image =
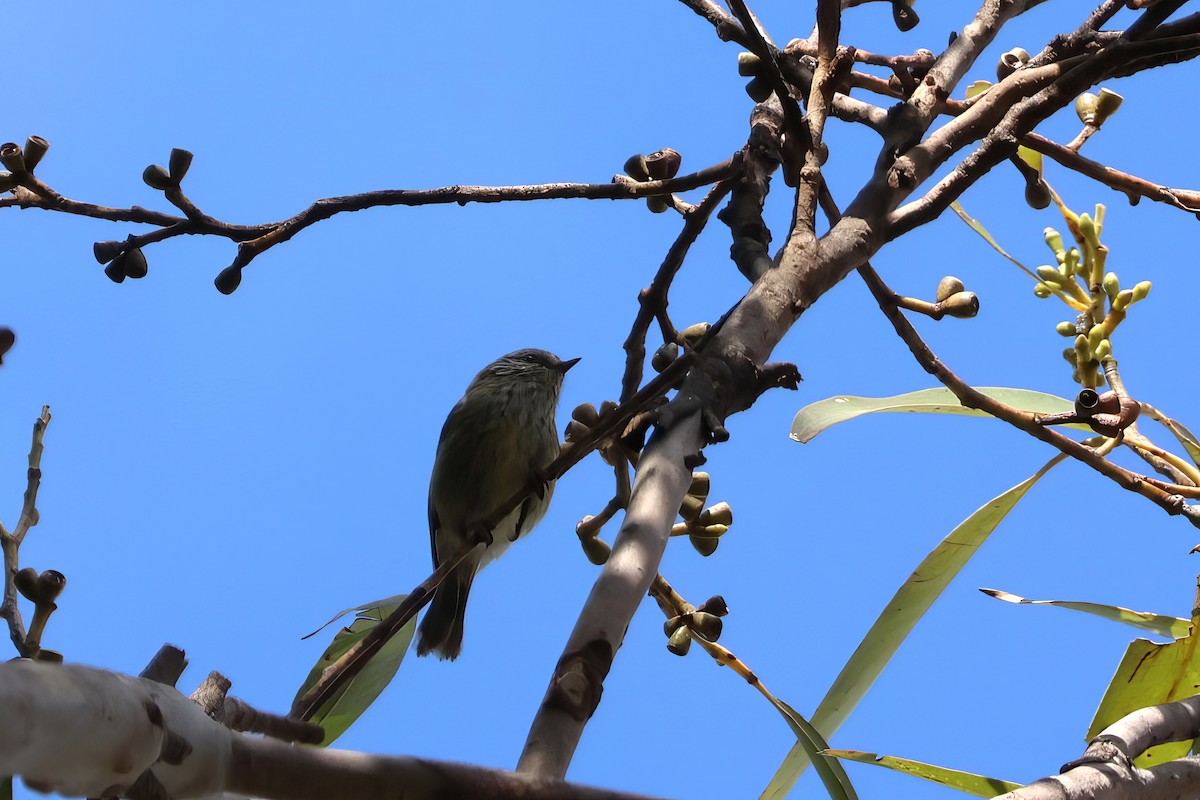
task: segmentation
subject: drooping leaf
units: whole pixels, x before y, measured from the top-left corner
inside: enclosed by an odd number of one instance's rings
[[[951,205],[951,209],[971,228],[1000,254],[1018,267],[1034,280],[1039,280],[1035,273],[1006,251],[990,233],[984,225],[967,213],[962,205],[955,200]]]
[[[1182,639],[1192,632],[1192,624],[1190,620],[1169,616],[1137,611],[1121,607],[1087,602],[1069,601],[1031,600],[1005,591],[984,588],[979,591],[999,600],[1016,604],[1055,606],[1091,614],[1107,619],[1127,624],[1171,639]]]
[[[1102,700],[1085,738],[1090,741],[1105,728],[1130,713],[1142,708],[1178,700],[1195,695],[1195,686],[1200,685],[1200,659],[1197,655],[1197,635],[1193,635],[1163,645],[1140,638],[1131,642]],[[1163,744],[1149,749],[1135,760],[1138,766],[1145,768],[1184,757],[1191,751],[1192,741]]]
[[[906,393],[890,397],[874,398],[844,395],[830,398],[808,405],[797,413],[791,431],[791,438],[805,444],[833,425],[871,413],[888,412],[900,412],[971,416],[991,418],[990,414],[963,406],[949,389],[939,387]],[[1046,414],[1069,411],[1074,408],[1073,402],[1057,396],[1030,390],[1000,387],[982,387],[977,390],[994,399],[1019,409]],[[1080,429],[1087,430],[1086,426],[1074,425]]]
[[[415,633],[416,621],[414,617],[377,652],[357,675],[325,704],[314,713],[310,721],[323,726],[326,734],[322,745],[328,745],[348,729],[375,700],[396,674]],[[352,624],[338,633],[329,647],[318,661],[297,693],[296,698],[302,697],[319,679],[323,670],[340,657],[391,613],[400,603],[361,609]]]
[[[824,754],[842,759],[879,766],[908,774],[977,796],[989,798],[1021,788],[1021,784],[892,756],[882,756],[874,753],[852,750],[828,750]]]
[[[1147,404],[1143,404],[1143,411],[1165,427],[1172,433],[1184,448],[1194,463],[1200,466],[1200,441],[1188,428],[1178,421],[1167,416],[1157,409]]]
[[[1051,468],[1066,458],[1058,454],[1031,477],[993,499],[972,514],[930,552],[892,598],[839,674],[811,718],[812,724],[828,738],[841,726],[877,679],[908,635],[953,579],[986,541],[1000,523],[1026,494]],[[810,758],[801,746],[797,745],[791,749],[761,797],[776,800],[785,797],[808,765]]]

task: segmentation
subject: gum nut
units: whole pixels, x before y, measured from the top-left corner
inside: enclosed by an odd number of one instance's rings
[[[678,345],[674,342],[667,342],[658,348],[652,358],[651,365],[656,372],[661,372],[673,363],[678,356]]]
[[[134,279],[144,278],[148,273],[148,264],[143,252],[140,248],[134,247],[125,253],[124,258],[124,271],[127,277]]]
[[[705,472],[693,472],[692,482],[687,492],[690,495],[701,498],[706,498],[709,493],[711,485],[711,478],[709,473]]]
[[[729,609],[725,599],[720,595],[715,595],[705,601],[698,610],[721,617],[728,615]]]
[[[214,280],[214,284],[218,291],[227,295],[232,294],[239,287],[242,277],[242,271],[240,267],[230,266],[222,270]]]
[[[675,655],[680,656],[686,655],[690,649],[691,643],[691,634],[687,627],[682,626],[671,634],[666,648]]]
[[[679,627],[683,625],[683,616],[673,616],[664,622],[664,635],[670,637]]]
[[[712,642],[718,641],[723,629],[723,623],[719,616],[709,613],[697,611],[690,615],[689,627],[697,634],[706,640]]]
[[[173,188],[176,184],[162,165],[152,164],[145,169],[142,177],[144,182],[152,188],[163,191]]]
[[[608,543],[597,537],[589,537],[581,541],[585,554],[591,563],[598,566],[602,566],[606,563],[611,552],[611,548]]]
[[[1048,186],[1042,178],[1035,181],[1028,181],[1026,185],[1025,193],[1024,197],[1027,204],[1032,208],[1038,210],[1045,209],[1052,203],[1053,199]]]
[[[93,246],[93,253],[97,262],[101,264],[106,264],[119,256],[123,252],[127,246],[125,242],[111,240],[95,242]]]
[[[738,75],[749,78],[757,75],[760,67],[760,59],[755,54],[748,52],[740,52],[737,57],[738,69]]]
[[[670,203],[665,197],[659,196],[646,197],[647,208],[653,213],[658,214],[666,212],[671,208]]]
[[[104,274],[115,283],[121,283],[125,280],[126,276],[124,268],[124,258],[119,256],[104,267]]]
[[[646,156],[646,164],[648,172],[652,180],[663,180],[673,178],[679,171],[681,164],[681,156],[679,152],[670,148],[665,148]]]
[[[189,169],[193,159],[193,154],[189,151],[175,147],[171,152],[169,160],[169,174],[172,180],[177,184],[182,181]]]
[[[61,572],[54,570],[45,570],[38,578],[38,586],[39,602],[46,603],[52,603],[64,591],[67,582],[65,577]]]
[[[565,433],[565,437],[567,441],[578,441],[585,437],[590,430],[589,426],[583,424],[573,419],[567,425]]]
[[[645,181],[649,180],[649,174],[647,169],[646,158],[644,154],[636,154],[625,161],[623,168],[625,173],[632,178],[638,181]]]
[[[599,419],[599,413],[594,404],[589,402],[585,402],[575,407],[572,412],[572,418],[586,426],[591,426]]]
[[[719,540],[715,538],[700,537],[692,534],[689,539],[693,547],[704,557],[710,556],[714,553],[718,546]]]
[[[698,522],[703,525],[721,525],[728,526],[732,524],[733,520],[733,514],[731,506],[726,502],[721,502],[713,506],[704,510],[698,518]]]
[[[24,174],[27,170],[20,145],[11,142],[0,145],[0,161],[6,169],[16,174]]]
[[[13,578],[14,584],[19,593],[27,599],[32,601],[37,602],[38,582],[39,574],[33,567],[27,567],[18,571]]]
[[[1075,109],[1078,117],[1081,122],[1086,125],[1094,125],[1098,98],[1095,94],[1089,93],[1083,93],[1076,98],[1075,105]]]
[[[699,498],[693,496],[689,494],[684,497],[680,508],[679,515],[686,520],[695,520],[701,512],[703,508],[703,501]]]
[[[965,289],[963,282],[959,278],[952,276],[945,276],[939,283],[935,297],[936,301],[940,302]]]
[[[610,400],[606,400],[601,403],[599,411],[600,415],[603,416],[608,414],[618,408],[618,404],[615,402]]]
[[[980,306],[979,299],[974,292],[963,291],[955,294],[940,304],[942,311],[949,316],[966,319],[975,317],[978,313]]]
[[[680,338],[689,346],[693,345],[705,335],[711,327],[709,323],[705,322],[701,322],[690,326],[684,329],[680,334]]]
[[[32,172],[40,162],[50,147],[49,143],[46,139],[36,136],[28,136],[23,155],[27,171]]]
[[[1098,128],[1110,117],[1117,111],[1123,102],[1123,96],[1106,88],[1101,88],[1095,106],[1095,124]],[[28,153],[26,157],[28,161]]]
[[[745,89],[748,96],[757,103],[762,103],[772,96],[773,92],[770,82],[761,76],[755,76],[746,84]]]

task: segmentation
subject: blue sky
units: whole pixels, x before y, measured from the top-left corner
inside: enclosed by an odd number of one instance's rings
[[[327,640],[299,640],[338,609],[410,589],[429,572],[425,495],[440,423],[477,369],[504,352],[531,345],[583,360],[566,379],[560,429],[574,404],[616,397],[635,304],[681,224],[636,202],[560,202],[371,210],[329,219],[255,260],[236,295],[218,295],[211,281],[235,254],[228,241],[187,237],[148,247],[149,278],[114,286],[91,257],[92,241],[123,238],[137,227],[29,210],[0,209],[0,320],[19,336],[0,373],[0,515],[11,526],[20,507],[30,426],[44,403],[56,415],[46,438],[40,524],[23,547],[23,564],[64,572],[70,582],[44,643],[72,659],[135,674],[164,641],[185,647],[193,664],[180,685],[188,691],[214,668],[232,679],[236,696],[281,712]],[[139,175],[178,146],[196,153],[184,190],[205,212],[232,222],[263,223],[295,214],[314,199],[375,189],[608,180],[631,153],[677,148],[688,172],[723,160],[744,144],[751,104],[736,73],[737,51],[679,3],[357,4],[339,16],[323,4],[44,4],[27,35],[9,37],[10,80],[0,140],[45,136],[53,145],[38,174],[64,194],[83,201],[171,210]],[[798,364],[806,379],[799,393],[774,392],[729,422],[732,441],[707,451],[715,499],[732,503],[736,522],[711,559],[673,541],[661,571],[693,603],[720,592],[732,608],[722,640],[784,700],[810,714],[883,605],[929,549],[980,504],[1033,473],[1053,453],[996,421],[879,416],[841,427],[802,447],[787,436],[799,407],[835,394],[889,395],[931,385],[854,276],[805,314],[775,354]],[[985,585],[1033,597],[1087,600],[1187,616],[1197,569],[1192,528],[1080,466],[1066,463],[1038,485],[918,628],[833,744],[914,758],[1024,782],[1051,772],[1082,750],[1084,731],[1132,630],[1065,611],[1004,606],[975,591]],[[561,480],[547,520],[475,583],[462,658],[451,664],[413,658],[340,747],[511,767],[596,569],[581,555],[573,524],[608,501],[612,480],[593,458]],[[659,610],[648,600],[632,624],[569,777],[614,788],[691,798],[757,797],[792,744],[789,728],[749,686],[697,650],[682,660],[666,652]],[[958,274],[983,300],[978,319],[916,322],[949,365],[971,382],[1075,394],[1053,325],[1068,316],[954,218],[944,218],[883,249],[873,263],[898,292],[929,297],[943,274]],[[1106,202],[1110,264],[1127,284],[1153,279],[1156,290],[1121,329],[1117,351],[1130,392],[1197,427],[1189,346],[1195,312],[1191,216],[1147,201],[1132,209],[1119,194],[1051,166],[1049,180],[1078,211]],[[1113,84],[1126,104],[1084,154],[1170,186],[1196,187],[1200,174],[1186,136],[1200,121],[1186,91],[1197,69],[1189,64]],[[747,288],[728,258],[729,232],[715,220],[694,249],[670,296],[678,326],[718,318]],[[1000,169],[967,192],[962,203],[1031,267],[1049,260],[1040,232],[1062,220],[1024,206],[1016,170]],[[921,3],[922,25],[900,36],[882,2],[847,12],[844,40],[881,53],[937,49],[968,20],[962,4]],[[830,122],[828,179],[843,207],[870,172],[878,141],[871,133]],[[1082,5],[1046,4],[1010,26],[970,77],[991,79],[998,54],[1019,44],[1032,52],[1083,17]],[[951,793],[876,768],[849,767],[862,796],[951,797]],[[754,5],[778,41],[811,32],[811,4],[771,2]],[[767,210],[779,244],[791,201],[779,184]],[[1068,110],[1040,130],[1068,142],[1080,126]],[[809,775],[794,796],[822,796]]]

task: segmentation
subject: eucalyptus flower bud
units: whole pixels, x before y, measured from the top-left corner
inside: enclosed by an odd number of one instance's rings
[[[1126,289],[1120,291],[1112,300],[1112,309],[1115,311],[1124,311],[1131,305],[1134,299],[1134,294],[1132,290]]]
[[[1142,281],[1135,285],[1132,290],[1133,296],[1133,302],[1137,302],[1145,299],[1151,291],[1152,285],[1151,281]]]
[[[1057,268],[1047,265],[1038,266],[1035,271],[1037,275],[1044,283],[1056,286],[1061,286],[1065,281],[1065,277]]]
[[[1118,277],[1115,272],[1110,271],[1104,275],[1102,282],[1102,287],[1110,300],[1114,299],[1120,290],[1120,283]]]
[[[1053,293],[1052,289],[1044,283],[1037,283],[1034,288],[1034,295],[1044,299],[1050,297]]]
[[[973,292],[962,291],[956,293],[938,305],[944,314],[958,318],[974,318],[978,313],[980,305],[977,295]]]
[[[1076,324],[1068,321],[1059,322],[1055,329],[1058,334],[1065,337],[1074,337],[1078,333]]]

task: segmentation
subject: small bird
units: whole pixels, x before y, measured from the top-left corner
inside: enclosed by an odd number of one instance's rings
[[[430,482],[428,508],[434,567],[459,555],[476,542],[478,525],[534,478],[557,457],[560,448],[555,419],[564,375],[579,359],[563,360],[542,349],[522,349],[497,359],[477,374],[448,416],[441,432]],[[469,556],[452,570],[436,591],[419,629],[418,655],[436,654],[442,659],[454,660],[461,652],[466,602],[474,577],[481,568],[497,558],[520,536],[528,532],[545,516],[555,485],[549,480],[541,493],[532,495],[496,525],[486,548]]]

